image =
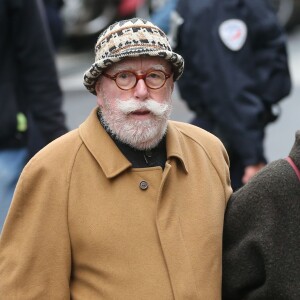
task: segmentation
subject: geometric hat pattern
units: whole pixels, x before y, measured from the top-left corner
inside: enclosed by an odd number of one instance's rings
[[[134,18],[132,19],[119,21],[111,25],[99,35],[95,48],[95,61],[89,69],[84,74],[84,85],[91,93],[96,94],[95,89],[95,85],[99,77],[104,70],[111,65],[125,58],[132,57],[149,56],[160,57],[171,63],[175,81],[182,75],[184,67],[184,60],[180,55],[172,51],[170,44],[166,35],[161,29],[149,21],[138,18]]]

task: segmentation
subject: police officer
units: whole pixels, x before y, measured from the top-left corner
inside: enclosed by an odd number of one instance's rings
[[[285,34],[279,24],[275,13],[267,1],[257,0],[179,0],[176,10],[172,17],[173,21],[172,27],[177,39],[176,51],[184,57],[186,65],[186,71],[179,83],[179,89],[182,97],[196,116],[192,123],[204,128],[220,137],[227,148],[231,162],[231,175],[233,188],[237,189],[251,178],[266,162],[263,145],[265,126],[276,119],[272,107],[290,93],[291,83],[287,59]]]

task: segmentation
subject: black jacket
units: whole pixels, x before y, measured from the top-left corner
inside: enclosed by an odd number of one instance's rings
[[[58,79],[51,44],[45,23],[42,17],[44,13],[40,0],[0,0],[0,59],[1,63],[0,74],[0,149],[25,146],[37,148],[32,151],[34,152],[44,145],[66,132],[65,117],[62,111],[62,93],[58,83]],[[18,132],[16,118],[18,112],[24,113],[27,117],[29,129],[24,132]]]
[[[255,164],[264,160],[263,148],[264,128],[270,120],[270,106],[289,94],[291,86],[290,76],[287,62],[286,43],[286,38],[278,22],[274,11],[268,6],[267,1],[259,0],[180,0],[176,10],[183,19],[183,23],[178,29],[176,51],[185,58],[185,71],[178,83],[181,96],[187,103],[190,109],[202,118],[208,118],[216,127],[215,133],[220,137],[228,149],[238,154],[245,166]],[[226,45],[220,34],[221,24],[229,20],[237,20],[245,26],[247,30],[246,39],[241,48],[234,50]],[[230,30],[241,35],[234,27],[235,21],[232,26],[227,25],[225,33],[230,34]]]
[[[300,226],[300,181],[290,164],[284,159],[280,159],[269,164],[256,175],[243,187],[232,195],[228,203],[225,217],[224,232],[223,267],[223,300],[260,300],[300,300],[300,236],[299,232]],[[296,135],[296,140],[289,156],[300,170],[300,130]]]

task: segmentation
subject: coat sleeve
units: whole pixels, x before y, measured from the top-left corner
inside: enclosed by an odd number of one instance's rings
[[[45,157],[41,157],[40,153],[30,161],[21,174],[14,196],[0,239],[0,295],[0,299],[28,300],[51,299],[70,299],[69,285],[71,269],[71,248],[68,228],[67,189],[68,183],[61,166],[53,160],[53,169],[43,163]],[[58,175],[57,170],[61,170]]]
[[[300,184],[296,175],[286,161],[279,160],[271,163],[255,176],[243,187],[234,193],[230,199],[226,211],[224,224],[223,245],[223,300],[231,300],[282,299],[291,299],[295,300],[300,298],[300,272],[298,262],[300,258],[299,254],[300,240],[297,232],[300,225],[300,204],[299,200],[300,190]]]

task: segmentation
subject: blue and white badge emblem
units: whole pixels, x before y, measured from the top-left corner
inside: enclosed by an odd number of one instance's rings
[[[233,51],[237,51],[241,49],[245,43],[247,36],[247,27],[245,23],[241,20],[237,19],[230,19],[225,21],[220,25],[219,30],[219,34],[222,41],[229,49]]]

